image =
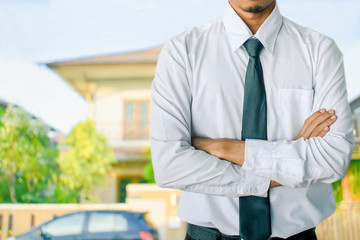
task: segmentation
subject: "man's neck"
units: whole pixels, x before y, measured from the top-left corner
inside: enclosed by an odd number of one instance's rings
[[[271,13],[276,5],[276,1],[273,1],[267,8],[262,11],[258,13],[252,13],[243,11],[242,9],[233,4],[232,4],[230,0],[229,2],[232,7],[246,24],[249,28],[253,34],[255,34]]]

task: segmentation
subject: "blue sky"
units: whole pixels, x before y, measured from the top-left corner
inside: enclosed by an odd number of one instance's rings
[[[2,73],[0,77],[0,98],[4,98],[11,102],[17,103],[49,124],[67,133],[75,123],[86,117],[88,107],[85,101],[66,84],[54,74],[43,67],[38,67],[35,63],[128,51],[147,48],[160,45],[167,39],[177,33],[214,19],[222,14],[226,0],[208,1],[202,0],[48,0],[0,0],[0,69]],[[278,0],[280,10],[283,15],[300,24],[310,27],[335,39],[344,54],[348,85],[350,99],[360,94],[360,62],[358,58],[360,54],[360,1],[356,0]]]

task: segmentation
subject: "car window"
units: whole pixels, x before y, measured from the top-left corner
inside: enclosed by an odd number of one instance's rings
[[[85,218],[85,213],[75,213],[77,214],[73,214],[66,216],[60,217],[47,224],[43,227],[43,232],[50,235],[51,236],[61,236],[68,235],[81,234],[83,229],[83,226]]]
[[[126,218],[121,214],[115,213],[109,213],[95,212],[91,214],[89,221],[88,232],[92,233],[99,232],[120,232],[127,231],[128,229],[128,222]]]

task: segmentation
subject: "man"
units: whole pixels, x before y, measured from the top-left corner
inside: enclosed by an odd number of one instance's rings
[[[342,54],[332,39],[314,31],[300,26],[281,16],[275,0],[230,0],[222,17],[213,22],[180,34],[167,41],[160,54],[152,89],[150,140],[156,181],[159,186],[182,190],[178,211],[180,218],[189,223],[186,239],[238,239],[255,240],[243,235],[241,228],[254,227],[255,231],[261,231],[266,227],[250,223],[254,220],[247,218],[239,224],[239,215],[256,209],[255,205],[239,209],[239,202],[251,196],[256,200],[268,198],[266,210],[270,209],[271,221],[266,219],[266,214],[255,214],[255,218],[269,222],[272,238],[305,239],[316,239],[314,228],[318,223],[332,214],[336,207],[331,183],[343,178],[348,167],[354,145],[352,116],[348,105]],[[263,137],[251,137],[251,132],[259,132]]]

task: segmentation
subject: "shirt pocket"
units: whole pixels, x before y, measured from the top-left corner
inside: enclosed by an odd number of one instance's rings
[[[311,114],[313,102],[314,89],[306,89],[284,88],[279,88],[278,91],[278,139],[295,140],[301,129],[305,121]]]

